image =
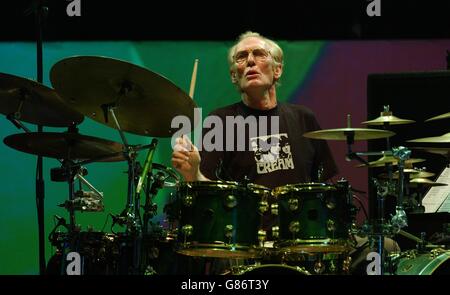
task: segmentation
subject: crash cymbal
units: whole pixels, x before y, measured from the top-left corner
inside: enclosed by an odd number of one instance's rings
[[[382,167],[389,163],[393,165],[397,165],[398,163],[398,159],[392,156],[384,156],[379,159],[375,161],[369,162],[369,165],[363,164],[358,165],[355,167],[371,167],[369,168],[378,167]],[[411,158],[406,160],[405,161],[405,165],[411,165],[415,163],[418,163],[426,161],[425,159],[415,158]]]
[[[6,115],[10,115],[15,119],[33,124],[54,127],[67,127],[72,125],[81,123],[84,119],[83,115],[79,113],[67,106],[57,93],[51,88],[32,80],[4,73],[0,73],[0,112]]]
[[[427,122],[437,120],[443,119],[450,118],[450,112],[447,113],[433,117],[426,120],[424,121]]]
[[[64,100],[73,108],[96,121],[116,129],[118,129],[111,115],[107,110],[107,106],[114,107],[115,114],[122,130],[140,135],[159,137],[170,137],[175,130],[170,129],[172,120],[175,116],[186,116],[193,122],[195,103],[188,95],[168,79],[145,68],[123,61],[106,57],[86,56],[77,56],[64,59],[56,63],[51,69],[50,78],[53,86]]]
[[[31,132],[29,133],[15,134],[8,136],[4,139],[4,143],[12,148],[27,153],[47,157],[59,159],[82,160],[86,160],[95,158],[104,157],[98,161],[107,162],[121,161],[125,160],[124,156],[120,153],[124,148],[122,144],[112,141],[76,133],[64,133],[42,132]],[[110,157],[105,156],[116,154]]]
[[[441,136],[431,137],[421,138],[410,140],[406,141],[408,142],[415,143],[421,143],[428,144],[426,143],[435,144],[449,144],[450,142],[450,132]]]
[[[414,169],[404,169],[404,173],[407,174],[409,174],[409,178],[411,179],[416,178],[424,178],[431,177],[435,176],[435,173],[425,171]],[[399,177],[399,171],[396,171],[392,173],[393,180],[394,179],[398,179]],[[378,177],[383,178],[388,178],[388,174],[387,173],[383,173],[378,175]]]
[[[396,134],[390,131],[374,129],[356,128],[339,128],[337,129],[327,129],[309,132],[303,134],[304,137],[316,139],[333,140],[346,140],[348,135],[354,134],[354,140],[364,140],[384,138],[390,137]]]
[[[381,112],[381,116],[375,119],[367,121],[362,122],[361,124],[372,125],[382,125],[386,124],[393,125],[408,124],[415,123],[415,121],[413,120],[402,119],[392,115],[392,112]]]
[[[429,186],[431,187],[436,186],[446,186],[449,184],[443,183],[438,183],[433,181],[426,178],[416,178],[412,179],[408,182],[412,185],[416,185]]]

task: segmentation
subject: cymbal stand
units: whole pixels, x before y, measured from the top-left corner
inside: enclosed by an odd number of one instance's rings
[[[386,223],[384,216],[384,211],[385,193],[383,191],[381,186],[376,179],[372,179],[372,183],[377,188],[378,216],[373,224],[367,224],[362,228],[361,232],[364,236],[368,236],[369,241],[369,245],[371,249],[376,249],[380,257],[380,275],[384,274],[385,257],[384,252],[384,239],[385,235],[389,234],[390,230],[390,225]],[[353,144],[354,140],[352,132],[350,132],[347,135],[348,152],[346,156],[348,160],[356,159],[364,164],[368,165],[368,162],[361,156],[389,156],[393,155],[393,151],[367,152],[352,152],[351,145]]]
[[[15,118],[16,116],[16,114],[8,114],[6,117],[11,123],[19,129],[23,129],[26,133],[30,133],[31,132],[22,122]]]
[[[124,155],[127,160],[128,164],[128,180],[127,201],[125,210],[120,215],[124,215],[127,227],[127,233],[139,233],[141,230],[141,223],[139,211],[139,202],[135,198],[135,187],[137,167],[136,159],[137,155],[136,151],[133,148],[128,142],[120,125],[115,114],[114,109],[116,108],[115,104],[106,106],[107,110],[111,115],[118,130],[123,143],[124,143],[125,147]]]
[[[399,160],[398,163],[399,172],[398,191],[397,203],[396,210],[396,214],[392,217],[391,222],[393,226],[397,232],[402,228],[407,226],[407,217],[403,206],[404,186],[404,171],[405,161],[409,158],[411,154],[411,150],[401,146],[397,148],[393,148],[393,155]]]
[[[44,210],[45,186],[43,176],[43,156],[37,156],[36,179],[36,199],[38,223],[39,251],[39,272],[42,276],[46,271],[45,246],[45,225]],[[43,83],[43,27],[45,19],[48,14],[48,7],[44,5],[44,0],[33,0],[25,12],[25,15],[34,14],[36,34],[36,53],[37,75],[37,82]],[[38,124],[37,129],[38,133],[43,131],[43,126]]]
[[[133,244],[133,261],[132,265],[129,269],[130,274],[142,274],[141,256],[142,238],[142,221],[140,213],[140,192],[144,179],[145,181],[146,173],[143,177],[137,178],[139,164],[136,162],[137,152],[128,142],[117,118],[115,112],[115,110],[121,98],[125,97],[130,90],[131,92],[131,86],[127,82],[122,83],[121,88],[118,93],[118,99],[114,103],[102,105],[106,122],[107,120],[108,111],[110,113],[118,130],[126,150],[124,151],[124,155],[128,163],[128,190],[126,207],[117,220],[121,220],[118,223],[122,225],[126,225],[126,234],[132,238]],[[145,166],[143,170],[146,172],[151,165],[154,152],[157,142],[154,138],[149,147],[149,153],[147,157]]]

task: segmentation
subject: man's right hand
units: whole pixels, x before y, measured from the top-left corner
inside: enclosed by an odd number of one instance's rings
[[[191,142],[187,136],[176,138],[175,145],[173,148],[172,159],[172,164],[175,169],[184,177],[185,181],[198,181],[207,180],[201,173],[199,168],[201,159],[199,152],[196,146]]]

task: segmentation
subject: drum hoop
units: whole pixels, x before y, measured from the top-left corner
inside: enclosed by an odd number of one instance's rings
[[[246,265],[234,267],[232,267],[232,273],[235,275],[243,275],[250,271],[257,269],[273,267],[279,267],[293,270],[300,273],[304,275],[311,275],[311,273],[304,268],[303,267],[287,265],[287,264],[256,264],[252,265]]]
[[[274,188],[272,191],[272,195],[275,196],[280,196],[284,195],[288,193],[297,192],[318,192],[337,191],[336,187],[332,185],[324,183],[316,183],[310,182],[312,183],[291,184],[278,187]]]
[[[188,256],[203,257],[231,258],[257,258],[261,256],[260,251],[253,245],[230,244],[220,243],[222,242],[214,243],[205,243],[189,242],[178,246],[177,253]]]
[[[434,273],[440,266],[442,264],[448,260],[449,258],[450,260],[450,252],[445,252],[437,256],[427,263],[422,269],[419,273],[418,275],[425,275],[430,273]]]
[[[216,190],[228,190],[243,191],[248,189],[254,194],[270,194],[271,190],[268,188],[261,185],[250,183],[245,187],[237,182],[227,181],[196,181],[194,182],[182,182],[178,184],[178,190],[181,191],[188,189],[209,190],[215,189]]]

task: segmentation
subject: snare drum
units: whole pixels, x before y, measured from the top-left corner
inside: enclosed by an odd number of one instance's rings
[[[258,256],[259,241],[258,232],[261,228],[262,222],[262,213],[267,207],[267,201],[270,194],[270,189],[253,184],[242,185],[232,182],[208,181],[210,182],[187,182],[180,184],[177,194],[177,204],[180,212],[178,234],[179,248],[177,252],[184,255],[219,258],[252,258]]]

